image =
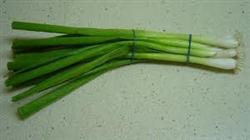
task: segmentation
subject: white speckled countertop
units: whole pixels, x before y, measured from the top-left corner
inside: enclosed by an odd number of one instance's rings
[[[177,140],[250,140],[250,37],[250,0],[220,0],[216,1],[200,0],[175,1],[167,0],[142,1],[122,0],[96,0],[90,1],[68,0],[53,1],[45,0],[1,0],[1,14],[0,18],[1,44],[1,84],[0,107],[0,140],[29,140],[33,139],[46,140],[99,140],[103,139],[112,140],[128,140],[135,139],[142,140],[146,139]],[[158,31],[191,33],[221,36],[232,34],[237,30],[243,35],[245,57],[243,70],[238,74],[222,73],[197,67],[175,65],[141,64],[120,68],[102,75],[59,101],[53,104],[31,117],[23,121],[18,119],[15,109],[23,103],[11,103],[11,96],[19,93],[23,89],[10,92],[4,87],[3,83],[7,76],[6,62],[10,61],[11,55],[9,37],[37,35],[36,33],[11,30],[10,25],[13,20],[40,22],[73,26],[101,27],[106,28],[138,28]]]

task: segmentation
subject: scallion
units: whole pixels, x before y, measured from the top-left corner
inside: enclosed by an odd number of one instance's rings
[[[220,69],[227,71],[233,71],[239,68],[240,63],[238,60],[240,55],[239,47],[241,43],[238,37],[230,36],[221,39],[202,36],[200,35],[193,35],[191,40],[187,34],[167,33],[135,29],[135,37],[131,29],[108,29],[69,27],[65,26],[13,21],[12,25],[12,29],[53,33],[59,33],[63,35],[47,38],[25,39],[18,39],[13,41],[12,50],[15,56],[13,61],[7,63],[8,69],[14,71],[5,82],[5,86],[14,88],[31,81],[35,81],[39,78],[38,82],[34,82],[31,88],[17,95],[12,97],[12,101],[18,101],[25,98],[44,91],[44,95],[18,108],[18,112],[21,118],[25,119],[41,109],[56,101],[76,89],[102,74],[112,69],[130,64],[151,62],[157,61],[168,62],[189,63],[203,65]],[[49,92],[46,90],[58,85],[59,87]],[[191,46],[188,45],[191,42]]]

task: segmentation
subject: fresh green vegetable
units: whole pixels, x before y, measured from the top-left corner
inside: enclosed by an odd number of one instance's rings
[[[235,59],[231,58],[202,58],[198,57],[190,56],[190,58],[189,62],[192,63],[198,64],[205,65],[213,67],[222,69],[227,70],[233,69],[237,67],[237,62]],[[186,56],[182,55],[173,54],[169,54],[165,53],[166,54],[148,53],[136,53],[134,56],[134,58],[138,59],[149,60],[157,60],[164,61],[181,62],[186,62]],[[132,55],[128,56],[131,57],[131,56]]]
[[[52,25],[46,24],[34,23],[22,22],[14,21],[12,24],[12,29],[26,30],[31,31],[38,31],[43,32],[60,33],[74,35],[95,36],[107,36],[124,37],[128,37],[133,38],[132,34],[131,29],[107,29],[87,28],[68,27],[66,26]],[[228,36],[224,38],[221,39],[201,36],[197,35],[193,35],[192,41],[208,45],[221,47],[228,48],[235,48],[239,46],[240,44],[237,39],[233,36]],[[159,32],[150,31],[142,30],[136,30],[136,36],[139,37],[146,37],[144,38],[151,37],[156,38],[171,39],[175,39],[188,40],[188,35],[184,34],[163,33]]]
[[[21,118],[24,119],[68,94],[74,90],[85,84],[104,73],[115,68],[134,63],[145,62],[152,62],[156,61],[186,63],[192,63],[222,69],[226,71],[232,71],[238,69],[241,63],[237,59],[239,55],[239,38],[234,36],[230,36],[221,39],[202,36],[200,35],[193,35],[190,41],[188,34],[165,33],[135,29],[136,36],[131,29],[107,29],[89,28],[71,27],[45,24],[21,22],[14,21],[12,24],[13,29],[54,33],[60,33],[63,35],[48,38],[22,39],[14,40],[12,46],[12,51],[15,56],[13,61],[7,63],[8,69],[14,72],[5,82],[5,86],[14,88],[17,86],[28,83],[32,84],[31,88],[17,95],[12,97],[12,101],[16,102],[35,94],[39,94],[42,90],[46,94],[30,102],[25,105],[18,108],[18,112]],[[57,88],[49,92],[46,90],[58,86]],[[189,48],[189,40],[191,43]]]

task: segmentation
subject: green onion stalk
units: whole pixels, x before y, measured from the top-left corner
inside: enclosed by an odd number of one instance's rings
[[[116,68],[132,64],[163,61],[164,63],[173,62],[190,63],[212,67],[228,71],[235,71],[239,69],[241,64],[239,60],[241,57],[239,36],[230,36],[221,39],[208,37],[199,35],[192,35],[192,41],[187,34],[167,33],[135,29],[133,34],[132,29],[108,29],[88,28],[72,27],[35,23],[13,21],[12,25],[12,29],[31,31],[54,33],[58,33],[63,35],[46,38],[24,39],[17,39],[12,42],[12,51],[14,55],[13,61],[7,63],[7,67],[12,73],[5,82],[6,87],[15,88],[30,82],[32,87],[21,93],[12,97],[12,101],[15,102],[26,99],[35,94],[39,94],[43,91],[44,95],[37,98],[18,108],[18,113],[21,119],[25,119],[54,102],[65,96],[85,84],[106,72]],[[52,90],[47,90],[51,88],[55,88]]]

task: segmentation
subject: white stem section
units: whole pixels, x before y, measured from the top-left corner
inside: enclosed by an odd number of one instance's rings
[[[191,57],[190,60],[190,62],[200,64],[209,66],[222,69],[229,70],[233,70],[237,68],[237,61],[235,59],[231,58],[203,58]]]
[[[208,37],[203,36],[199,38],[201,39],[197,38],[197,39],[198,42],[203,43],[201,42],[208,44],[209,44],[215,47],[228,48],[228,49],[231,48],[237,48],[240,44],[240,42],[238,38],[234,36],[230,35],[222,38]]]
[[[204,58],[200,57],[190,56],[189,59],[189,63],[192,63],[204,65],[221,69],[228,70],[233,70],[237,69],[238,65],[238,63],[235,59],[231,58]],[[135,59],[139,59],[154,60],[168,61],[177,62],[186,62],[187,64],[187,59],[186,55],[182,55],[165,53],[135,53],[134,56]],[[129,58],[131,57],[130,55]]]
[[[226,58],[235,57],[237,54],[237,50],[235,49],[226,49],[224,50],[220,50],[216,51],[216,52],[213,57],[222,58]]]

